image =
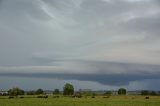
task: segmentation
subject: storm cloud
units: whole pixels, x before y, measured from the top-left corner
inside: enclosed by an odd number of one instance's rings
[[[119,86],[129,86],[130,83],[136,81],[140,82],[145,80],[145,83],[150,83],[159,80],[160,72],[160,35],[160,4],[159,0],[29,0],[25,1],[19,0],[0,0],[0,76],[13,77],[53,78],[65,79],[68,80],[91,81],[100,83],[104,85]],[[156,86],[152,89],[157,89],[160,87]]]

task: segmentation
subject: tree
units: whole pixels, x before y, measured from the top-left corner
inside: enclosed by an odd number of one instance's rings
[[[63,91],[63,95],[73,95],[74,93],[74,86],[72,84],[66,83],[64,86]]]
[[[118,94],[121,95],[126,95],[126,89],[125,88],[121,88],[118,90]]]
[[[60,92],[59,89],[54,89],[53,94],[57,95],[61,93]]]
[[[37,89],[36,92],[37,95],[43,94],[44,93],[43,89]]]
[[[160,91],[158,91],[158,95],[160,95]]]
[[[19,95],[24,95],[24,90],[21,89],[17,87],[15,88],[13,88],[8,90],[8,94],[11,96],[16,96],[17,97]]]
[[[149,91],[147,90],[142,90],[141,93],[141,95],[149,95]]]
[[[158,94],[154,91],[153,90],[150,94],[150,95],[155,96]]]
[[[103,94],[106,96],[111,96],[112,94],[112,92],[111,91],[107,91]]]
[[[34,91],[29,91],[25,94],[30,95],[35,95],[37,93]]]

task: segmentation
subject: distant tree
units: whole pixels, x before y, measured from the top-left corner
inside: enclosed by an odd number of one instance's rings
[[[158,95],[160,95],[160,91],[158,91]]]
[[[25,94],[30,95],[35,95],[37,93],[34,91],[29,91]]]
[[[112,95],[112,92],[111,91],[107,91],[103,94],[106,96],[108,96]]]
[[[148,90],[142,90],[141,93],[141,95],[149,95],[150,94]]]
[[[43,89],[37,89],[35,93],[38,95],[43,94],[44,93]]]
[[[74,93],[74,86],[72,84],[66,83],[64,86],[63,91],[63,95],[73,95]]]
[[[126,95],[126,89],[125,88],[121,88],[118,90],[118,94],[121,95]]]
[[[15,88],[9,89],[8,92],[9,96],[16,96],[17,97],[19,95],[24,95],[25,92],[23,92],[25,91],[17,87]]]
[[[53,94],[57,95],[61,93],[60,92],[59,89],[54,89]]]
[[[154,91],[153,91],[149,94],[155,96],[158,94]]]

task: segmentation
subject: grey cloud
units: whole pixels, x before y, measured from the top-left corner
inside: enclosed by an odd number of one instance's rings
[[[26,90],[35,90],[39,88],[45,89],[47,90],[51,90],[59,88],[61,90],[63,90],[63,87],[65,83],[72,83],[74,86],[75,90],[84,89],[100,90],[104,89],[102,90],[117,89],[118,89],[118,87],[112,86],[106,86],[99,83],[88,81],[69,80],[55,79],[54,80],[51,78],[33,78],[29,77],[31,78],[22,77],[24,78],[20,77],[10,77],[12,76],[7,77],[3,76],[4,77],[0,77],[0,80],[2,84],[1,83],[1,88],[2,90],[9,89],[14,86],[18,86],[23,89]]]
[[[53,78],[62,79],[73,80],[88,81],[92,81],[101,83],[101,84],[118,86],[121,85],[127,85],[131,82],[136,81],[155,78],[153,79],[159,79],[160,71],[159,73],[160,66],[158,65],[153,65],[126,63],[103,62],[95,62],[91,61],[91,62],[86,61],[82,61],[78,62],[73,60],[72,67],[57,66],[59,67],[57,68],[51,66],[41,67],[41,66],[26,68],[28,67],[21,68],[17,67],[13,68],[1,68],[1,70],[6,70],[0,73],[1,76],[10,76],[25,77],[29,77],[48,78]],[[70,61],[68,61],[64,64],[66,64]],[[79,63],[78,65],[74,63]]]
[[[154,36],[158,36],[159,31],[158,28],[160,25],[159,23],[160,15],[159,13],[155,15],[150,15],[150,16],[146,18],[142,17],[143,18],[138,18],[134,20],[127,24],[129,25],[127,25],[129,28],[129,30],[133,28],[134,29],[136,30],[134,31],[140,32],[144,32],[148,34],[149,36],[154,37],[155,37],[156,40],[156,37]]]
[[[46,74],[42,73],[44,74],[32,74],[34,73],[30,74],[13,73],[3,73],[1,74],[0,75],[0,76],[15,77],[20,77],[24,78],[22,77],[33,78],[50,78],[55,79],[72,80],[87,81],[91,81],[100,83],[106,85],[117,86],[121,86],[123,85],[128,86],[130,82],[137,81],[153,79],[153,78],[157,80],[159,80],[159,75],[134,75],[120,74],[114,75],[116,74],[111,75],[99,74],[54,74],[50,73]]]
[[[160,80],[160,79],[152,78],[153,79],[148,79],[137,81],[139,80],[130,82],[128,87],[127,88],[131,90],[136,90],[134,89],[141,90],[146,90],[146,88],[150,90],[157,90],[157,92],[160,88],[160,86],[158,84]]]
[[[160,50],[159,45],[159,29],[160,24],[159,22],[160,14],[158,0],[137,0],[134,2],[131,0],[61,0],[29,0],[25,1],[17,0],[12,1],[8,0],[1,0],[0,4],[0,68],[1,76],[8,72],[8,75],[20,74],[25,73],[27,74],[37,72],[35,76],[43,76],[43,73],[51,71],[52,75],[59,73],[61,78],[69,79],[69,76],[65,76],[64,74],[78,74],[71,78],[74,79],[83,80],[83,75],[85,80],[97,81],[104,84],[104,82],[111,84],[112,80],[116,79],[115,85],[127,84],[131,81],[147,79],[151,79],[156,76],[155,74],[159,75],[160,63],[158,51]],[[118,82],[122,75],[129,81],[126,81]],[[108,77],[111,81],[107,82],[104,77]],[[104,75],[95,76],[99,73]],[[108,75],[110,75],[116,78],[113,79]],[[88,76],[84,74],[92,74]],[[98,78],[102,76],[102,80]],[[126,76],[130,76],[130,79]]]
[[[70,74],[74,73],[79,74],[99,74],[97,73],[104,74],[134,74],[138,75],[153,74],[159,74],[160,65],[146,64],[128,63],[112,62],[100,61],[96,61],[78,60],[52,60],[38,59],[39,63],[39,67],[38,65],[36,66],[12,66],[0,67],[0,71],[1,73],[10,72],[28,73],[32,72],[33,73],[45,73],[47,72],[52,73],[56,73],[63,74],[61,73]],[[48,63],[48,61],[53,61],[49,64],[46,63]],[[47,64],[48,65],[40,65],[43,63]]]

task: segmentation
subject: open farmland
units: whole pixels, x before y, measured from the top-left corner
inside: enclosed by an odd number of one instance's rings
[[[97,96],[94,98],[89,97],[85,98],[85,97],[80,98],[62,97],[58,98],[54,98],[51,96],[48,98],[47,99],[43,98],[38,98],[31,96],[25,96],[24,98],[20,98],[8,99],[8,97],[0,97],[0,106],[160,106],[160,97],[156,96],[150,96],[150,98],[146,100],[144,96],[112,96],[109,98],[105,98],[101,96]]]

